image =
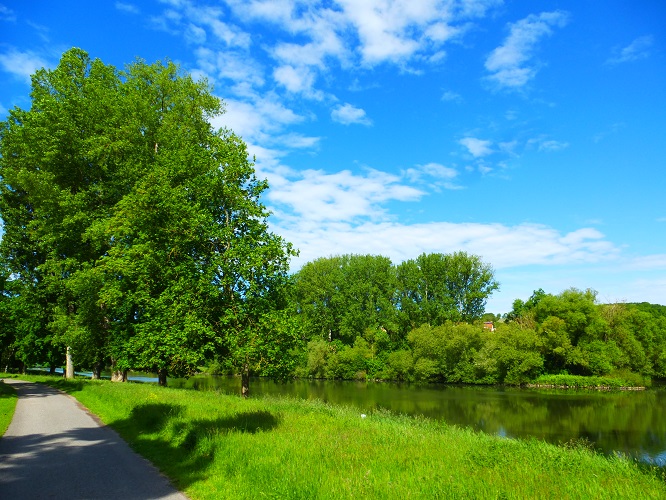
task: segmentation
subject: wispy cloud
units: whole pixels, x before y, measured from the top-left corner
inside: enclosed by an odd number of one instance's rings
[[[283,174],[288,178],[288,182],[278,183],[278,187],[267,194],[269,202],[276,205],[282,216],[303,230],[325,223],[351,223],[359,219],[376,221],[387,219],[387,213],[382,204],[392,201],[414,201],[419,199],[426,193],[416,188],[405,184],[399,176],[368,168],[365,173],[360,175],[347,170],[333,173],[329,173],[319,170],[308,170],[300,172],[284,170]]]
[[[552,152],[559,151],[565,149],[569,147],[569,143],[564,141],[559,141],[551,139],[546,136],[538,136],[540,137],[529,139],[526,145],[529,148],[535,148],[541,152]]]
[[[462,103],[463,99],[461,95],[455,92],[451,91],[445,91],[442,95],[441,99],[444,101],[449,102]]]
[[[198,68],[197,72],[206,76],[213,82],[223,81],[226,85],[230,81],[232,85],[241,84],[247,93],[251,89],[263,86],[265,82],[265,78],[263,72],[263,68],[255,61],[246,57],[242,51],[230,50],[215,50],[202,46],[195,49],[194,53],[196,57]]]
[[[222,8],[218,7],[200,5],[188,0],[167,1],[172,7],[152,19],[153,25],[157,28],[172,34],[181,34],[192,40],[191,33],[198,33],[198,38],[203,39],[200,29],[204,29],[211,34],[211,38],[222,44],[227,48],[248,47],[251,43],[251,35],[235,24],[226,20],[225,12]]]
[[[4,53],[0,53],[0,68],[6,72],[11,74],[27,83],[30,83],[30,77],[36,70],[47,66],[47,64],[42,56],[32,51],[21,51],[13,47],[9,47]]]
[[[481,158],[489,155],[494,152],[491,146],[493,141],[488,140],[484,140],[472,137],[466,137],[457,141],[466,148],[471,155],[475,158]]]
[[[502,45],[493,50],[486,60],[485,65],[486,70],[491,73],[487,78],[500,88],[514,89],[522,87],[535,77],[537,70],[534,64],[530,64],[533,54],[541,39],[552,34],[555,27],[563,27],[568,22],[568,13],[560,11],[555,11],[531,15],[515,23],[509,25],[509,34]]]
[[[0,4],[0,21],[12,22],[16,22],[16,17],[15,13],[11,9],[6,6],[2,4]]]
[[[613,49],[613,55],[607,60],[607,64],[614,65],[629,62],[631,62],[649,57],[651,49],[654,43],[654,37],[649,35],[639,37],[634,40],[627,46]]]
[[[441,191],[442,188],[452,190],[462,189],[464,187],[454,182],[460,173],[455,168],[449,167],[434,162],[423,165],[419,165],[406,169],[402,174],[411,182],[418,185],[425,185],[436,191]]]
[[[353,105],[346,103],[346,104],[337,106],[331,113],[331,118],[336,122],[346,125],[355,124],[372,125],[372,122],[366,114],[364,110],[353,106]]]
[[[305,121],[306,117],[298,114],[285,106],[270,92],[263,95],[257,94],[246,95],[244,100],[229,99],[225,100],[226,106],[226,113],[215,119],[213,124],[217,127],[227,127],[231,129],[237,134],[250,142],[261,144],[274,143],[286,127]]]
[[[140,10],[136,5],[128,3],[122,2],[116,2],[115,5],[116,9],[120,10],[120,11],[135,15],[140,13]]]

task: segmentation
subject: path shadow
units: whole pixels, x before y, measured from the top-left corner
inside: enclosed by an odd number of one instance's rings
[[[129,451],[127,445],[111,429],[100,427],[85,427],[52,434],[32,434],[17,436],[3,436],[0,440],[0,498],[81,498],[142,500],[148,498],[166,498],[174,493],[167,480],[145,460]]]
[[[49,396],[61,394],[59,391],[48,386],[32,382],[17,381],[5,382],[16,391],[20,390],[20,398],[41,398]]]

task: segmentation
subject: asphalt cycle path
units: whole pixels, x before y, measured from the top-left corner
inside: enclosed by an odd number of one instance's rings
[[[152,464],[134,452],[113,430],[100,424],[72,397],[45,385],[10,379],[3,380],[17,389],[18,399],[14,416],[8,430],[0,439],[0,499],[65,499],[72,500],[87,499],[142,500],[153,499],[186,500]]]

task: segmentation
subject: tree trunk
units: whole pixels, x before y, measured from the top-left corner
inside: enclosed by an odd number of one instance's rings
[[[65,378],[68,379],[73,379],[74,377],[74,367],[70,348],[69,345],[66,349],[66,363]]]
[[[127,370],[121,370],[117,368],[116,360],[113,358],[111,358],[111,382],[127,382]]]
[[[111,376],[111,381],[114,382],[127,382],[127,370],[113,370]]]
[[[241,375],[242,386],[241,389],[241,394],[243,398],[249,398],[249,364],[245,363],[242,370]]]
[[[160,369],[158,372],[158,385],[161,386],[166,387],[167,385],[167,370],[165,369]]]
[[[98,362],[93,365],[92,374],[91,378],[94,380],[100,380],[101,378],[101,374],[103,367],[103,363],[99,362]]]

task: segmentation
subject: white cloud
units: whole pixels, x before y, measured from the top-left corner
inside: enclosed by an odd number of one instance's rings
[[[273,73],[274,80],[281,85],[287,90],[292,93],[301,94],[305,97],[311,97],[318,100],[323,98],[322,92],[314,91],[315,75],[308,67],[304,66],[293,67],[289,65],[285,65],[276,68]]]
[[[116,2],[115,5],[116,9],[131,14],[139,14],[140,12],[139,8],[136,5],[128,3],[120,2]]]
[[[441,99],[444,101],[460,103],[464,101],[461,95],[455,92],[451,91],[445,91],[442,96]]]
[[[424,185],[428,186],[436,191],[441,191],[441,188],[454,190],[463,188],[453,182],[459,174],[456,169],[432,162],[424,165],[417,165],[404,171],[403,174],[409,181],[415,184]]]
[[[359,48],[364,62],[370,66],[386,60],[395,62],[408,58],[419,49],[419,42],[412,36],[408,36],[406,30],[408,26],[424,22],[431,17],[432,2],[384,2],[374,1],[360,2],[353,0],[341,0],[342,6],[358,34],[361,44]]]
[[[337,106],[331,113],[331,118],[336,122],[346,125],[354,124],[371,125],[372,121],[367,117],[366,113],[363,109],[357,108],[350,104],[346,103],[346,104]]]
[[[459,3],[437,0],[363,0],[339,0],[326,6],[306,1],[269,0],[226,0],[239,18],[269,22],[284,30],[290,36],[298,35],[307,39],[304,43],[287,42],[276,45],[271,54],[282,64],[316,66],[324,69],[324,58],[334,58],[344,65],[349,64],[352,55],[359,58],[364,65],[372,66],[386,62],[403,64],[416,56],[422,60],[434,63],[440,61],[446,54],[441,49],[441,45],[463,34],[470,18],[484,17],[490,8],[501,3],[501,0],[466,0]]]
[[[369,169],[364,175],[358,175],[346,170],[334,173],[327,173],[320,170],[308,170],[296,173],[292,172],[288,183],[282,183],[279,189],[271,189],[267,196],[270,204],[277,204],[280,210],[288,209],[289,220],[301,229],[305,227],[316,227],[323,223],[348,223],[359,218],[366,220],[384,220],[387,216],[382,204],[389,201],[406,201],[417,200],[426,193],[401,182],[400,177],[375,170]]]
[[[186,41],[191,44],[201,45],[205,43],[207,38],[206,31],[202,28],[192,23],[188,23],[184,31],[184,36]]]
[[[525,145],[529,148],[536,148],[540,152],[552,152],[559,151],[565,149],[569,147],[569,143],[567,142],[550,139],[544,136],[540,136],[540,137],[529,139]]]
[[[16,20],[16,16],[14,12],[10,9],[4,5],[0,4],[0,21],[15,22]]]
[[[492,142],[488,140],[482,140],[477,138],[469,137],[465,137],[457,142],[465,147],[474,158],[479,158],[490,155],[495,151],[491,148]]]
[[[653,36],[648,35],[639,37],[632,41],[628,46],[621,48],[617,48],[613,50],[613,55],[606,62],[613,65],[647,58],[650,54],[650,50],[654,42]]]
[[[200,30],[208,29],[215,40],[223,43],[225,47],[240,48],[248,48],[251,43],[251,35],[234,24],[223,21],[225,14],[221,8],[208,6],[200,6],[188,0],[179,0],[177,1],[167,1],[172,7],[159,16],[153,18],[154,25],[159,29],[176,34],[182,34],[190,41],[206,39]]]
[[[539,143],[539,151],[558,151],[569,147],[569,143],[560,141],[552,140],[547,140]]]
[[[394,262],[400,262],[426,252],[448,253],[462,250],[478,255],[498,269],[536,265],[546,266],[601,263],[616,259],[619,253],[616,247],[604,239],[603,235],[581,230],[572,234],[563,234],[550,227],[526,224],[511,226],[496,224],[438,222],[408,225],[388,221],[380,222],[367,221],[355,224],[340,218],[331,221],[324,218],[316,220],[279,223],[274,229],[301,250],[300,256],[294,263],[295,267],[321,256],[345,253],[368,253],[389,256]]]
[[[48,65],[41,56],[31,51],[20,51],[15,48],[11,47],[5,52],[0,55],[0,66],[3,70],[30,84],[30,76],[37,70]]]
[[[515,88],[522,87],[536,75],[536,67],[526,65],[532,58],[534,50],[541,39],[553,33],[553,27],[562,27],[568,22],[568,14],[560,11],[546,12],[537,15],[533,14],[509,26],[509,34],[502,45],[493,50],[486,60],[485,68],[492,74],[487,78],[501,88]]]
[[[247,96],[246,100],[225,99],[226,111],[223,115],[213,120],[213,126],[218,127],[224,126],[231,129],[238,135],[242,137],[247,141],[260,144],[275,141],[274,136],[279,136],[280,132],[287,126],[302,122],[306,118],[285,107],[271,92],[261,96],[256,95]]]
[[[202,47],[195,49],[195,53],[200,71],[212,78],[212,80],[227,79],[247,85],[259,87],[264,84],[264,80],[262,70],[253,60],[249,60],[243,53],[232,50],[221,50],[217,51]]]

